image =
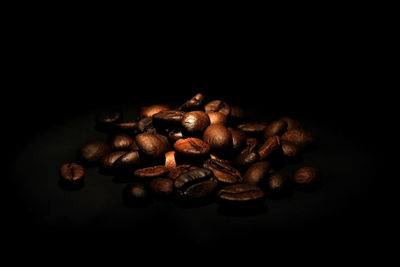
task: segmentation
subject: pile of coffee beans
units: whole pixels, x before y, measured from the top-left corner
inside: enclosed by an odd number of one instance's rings
[[[66,163],[60,169],[61,181],[64,186],[72,188],[82,186],[85,172],[84,167],[99,166],[102,173],[123,177],[128,183],[123,193],[124,203],[137,204],[144,203],[152,198],[178,199],[182,201],[216,200],[223,205],[254,205],[263,201],[266,196],[281,196],[293,188],[312,189],[320,182],[319,172],[313,167],[304,167],[299,169],[290,177],[281,172],[284,166],[299,159],[302,153],[314,145],[315,140],[311,133],[305,130],[299,121],[286,117],[267,123],[250,121],[245,110],[237,106],[232,106],[220,100],[214,100],[206,103],[202,94],[198,94],[175,109],[165,105],[153,105],[140,108],[137,121],[123,121],[123,112],[113,111],[96,117],[96,129],[109,134],[107,141],[96,140],[83,145],[78,152],[78,163]]]

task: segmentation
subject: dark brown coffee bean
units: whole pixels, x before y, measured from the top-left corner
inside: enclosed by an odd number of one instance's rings
[[[161,196],[171,196],[174,190],[173,185],[173,180],[166,178],[157,178],[153,180],[152,180],[149,185],[150,191],[155,194]]]
[[[244,177],[244,182],[248,184],[255,185],[256,185],[260,184],[263,180],[267,178],[269,171],[270,167],[270,163],[266,161],[259,161],[261,162],[257,162],[250,166],[250,168],[245,172]]]
[[[138,122],[137,129],[140,133],[148,133],[155,134],[156,132],[156,130],[153,123],[153,118],[151,117],[145,117]]]
[[[205,105],[205,110],[207,113],[212,112],[220,112],[226,116],[228,117],[229,116],[231,111],[231,107],[226,103],[220,100],[214,100]]]
[[[271,156],[271,154],[280,148],[280,140],[279,136],[275,135],[276,136],[269,137],[260,148],[259,147],[258,153],[260,157],[260,160],[266,159],[267,157]]]
[[[221,200],[231,202],[237,202],[239,203],[259,200],[263,198],[264,194],[262,190],[258,187],[254,185],[244,184],[234,184],[236,185],[231,185],[223,187],[218,193],[217,195]]]
[[[301,129],[303,128],[300,122],[291,118],[287,117],[283,117],[283,118],[280,119],[284,121],[285,121],[287,125],[287,130]]]
[[[123,169],[130,170],[138,167],[141,163],[140,156],[138,152],[139,151],[130,151],[120,157],[115,161],[114,166],[117,169]]]
[[[202,94],[199,93],[179,107],[177,110],[200,110],[202,107],[204,103],[204,98]]]
[[[140,110],[140,119],[148,117],[152,117],[155,114],[160,112],[161,111],[165,110],[169,110],[169,107],[164,105],[150,105],[152,106],[141,107]]]
[[[60,169],[60,175],[63,180],[70,184],[75,184],[79,183],[83,180],[85,172],[83,167],[80,165],[76,163],[68,163],[63,165],[62,165]]]
[[[282,140],[281,143],[281,147],[283,155],[287,157],[296,157],[300,155],[300,148],[296,145],[293,143],[288,141]]]
[[[163,176],[167,176],[169,172],[169,170],[167,167],[163,166],[159,165],[161,166],[156,166],[138,169],[134,172],[134,174],[136,177],[143,178],[155,178]]]
[[[242,130],[248,134],[262,134],[265,129],[266,129],[266,125],[264,123],[250,122],[251,123],[241,124],[236,127],[241,130]]]
[[[186,113],[182,111],[166,110],[162,111],[161,111],[153,115],[154,124],[155,123],[157,123],[161,125],[161,126],[180,125],[180,124]]]
[[[236,123],[239,123],[246,119],[247,115],[246,111],[242,108],[238,106],[232,106],[230,116],[232,120]]]
[[[209,144],[212,149],[216,149],[220,150],[233,148],[232,147],[232,135],[231,133],[225,126],[216,124],[215,125],[211,125],[204,131],[203,138],[204,141]]]
[[[131,152],[132,151],[138,151],[139,150],[139,146],[138,148],[136,141],[134,139],[130,147]]]
[[[110,141],[110,145],[111,149],[115,151],[126,150],[131,150],[131,147],[134,141],[129,135],[125,134],[117,134],[113,136]]]
[[[174,182],[175,187],[178,193],[183,197],[193,199],[202,198],[207,196],[211,194],[216,188],[218,183],[212,176],[211,170],[202,168],[200,168],[187,172],[177,178]]]
[[[247,147],[243,150],[241,151],[239,155],[237,155],[234,161],[234,165],[242,169],[248,167],[259,160],[259,156],[256,150],[258,144],[258,140],[256,138],[250,137],[246,139],[246,141]]]
[[[289,179],[286,175],[279,173],[275,173],[271,174],[267,182],[267,188],[270,192],[275,193],[281,192],[287,188],[288,187]]]
[[[227,163],[226,161],[215,158],[216,159],[210,159],[206,161],[203,165],[203,169],[204,168],[210,169],[213,172],[214,176],[219,182],[229,184],[241,183],[243,179],[239,171],[234,168],[228,164]]]
[[[137,135],[135,140],[136,140],[137,145],[142,152],[146,155],[154,158],[158,158],[164,156],[164,154],[168,151],[170,147],[169,145],[168,138],[162,135],[158,134],[143,133]]]
[[[211,125],[216,124],[226,125],[227,121],[227,117],[223,114],[220,112],[210,112],[206,114],[208,115],[210,119],[210,123]]]
[[[210,146],[205,142],[199,139],[195,138],[189,138],[185,139],[180,139],[176,141],[174,145],[174,149],[179,153],[184,155],[193,156],[207,155],[210,151]]]
[[[208,116],[205,112],[201,111],[192,111],[187,113],[186,113],[181,122],[182,125],[185,130],[190,133],[196,133],[203,132],[210,124],[210,120]]]
[[[130,121],[128,122],[118,122],[114,123],[110,126],[113,131],[118,132],[133,132],[136,128],[137,130],[138,122],[134,121]]]
[[[258,145],[258,141],[257,138],[252,137],[248,137],[247,139],[246,137],[246,143],[247,147],[248,147],[253,150],[255,150]]]
[[[263,133],[264,138],[269,138],[269,137],[277,135],[280,136],[287,130],[287,125],[286,121],[282,120],[277,120],[272,122],[265,128],[265,129]]]
[[[115,151],[117,152],[112,152],[108,154],[101,159],[101,168],[104,170],[111,170],[114,168],[114,164],[119,158],[127,153],[126,151]]]
[[[228,128],[228,129],[231,133],[232,137],[232,141],[233,149],[235,150],[239,150],[243,148],[246,144],[246,133],[241,130],[234,129],[232,128]]]
[[[290,130],[286,132],[282,135],[281,140],[288,141],[293,143],[298,146],[302,148],[307,146],[311,144],[315,141],[314,137],[308,132],[304,130],[298,129],[294,129],[296,130]]]
[[[117,111],[106,112],[108,113],[99,114],[96,118],[96,124],[101,126],[110,125],[119,121],[122,119],[122,112],[118,111]]]
[[[175,130],[171,130],[173,131],[169,131],[168,134],[169,141],[172,143],[175,143],[178,139],[182,139],[183,137],[183,133],[181,131]]]
[[[146,188],[144,184],[137,182],[136,183],[128,184],[125,188],[123,192],[123,200],[126,205],[142,204],[148,201],[148,193]]]
[[[106,142],[100,141],[92,141],[82,146],[79,151],[79,160],[85,164],[89,164],[90,165],[99,163],[102,158],[111,151],[110,147],[109,146]]]
[[[296,184],[303,187],[308,187],[313,185],[317,183],[319,179],[319,174],[317,170],[315,168],[311,167],[303,167],[296,171],[293,176],[293,179]]]
[[[176,179],[183,174],[184,174],[189,171],[197,169],[198,167],[187,164],[181,164],[183,165],[179,165],[174,168],[170,169],[170,174],[169,172],[168,178],[175,180]]]
[[[176,167],[175,151],[167,151],[169,152],[165,153],[165,166],[170,169],[172,169]]]

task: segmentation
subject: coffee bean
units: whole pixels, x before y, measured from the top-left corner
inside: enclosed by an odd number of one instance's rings
[[[186,113],[181,111],[168,110],[164,110],[157,113],[153,115],[153,120],[155,125],[162,127],[176,126],[180,124]]]
[[[257,185],[264,181],[263,180],[267,178],[270,167],[271,166],[269,162],[265,161],[261,161],[255,163],[251,165],[249,169],[245,172],[244,177],[244,182],[248,184],[255,185]]]
[[[125,134],[115,134],[111,139],[109,143],[112,150],[116,151],[121,150],[130,150],[132,145],[134,141],[129,135]]]
[[[139,152],[137,151],[130,151],[120,157],[115,161],[114,166],[116,169],[123,170],[131,170],[138,167],[141,164]]]
[[[296,145],[293,143],[288,141],[282,140],[281,143],[281,147],[283,155],[287,157],[296,157],[300,155],[300,148]]]
[[[136,140],[137,145],[142,152],[146,155],[153,158],[158,158],[164,156],[164,154],[168,151],[170,146],[169,145],[168,138],[162,135],[158,134],[143,133],[137,135],[135,140]]]
[[[129,121],[127,122],[118,122],[112,123],[112,125],[110,127],[113,131],[118,132],[133,132],[138,126],[138,122],[134,121]]]
[[[241,151],[239,155],[237,155],[234,161],[234,165],[242,169],[248,167],[252,164],[259,160],[259,156],[256,150],[258,144],[258,140],[254,137],[250,137],[246,139],[246,143],[247,147],[243,150]]]
[[[136,182],[137,183],[128,184],[125,188],[123,192],[123,200],[125,204],[131,206],[129,205],[141,204],[146,203],[148,200],[148,193],[146,188],[144,184]]]
[[[296,130],[289,130],[282,135],[281,140],[287,141],[291,142],[300,147],[303,148],[311,144],[315,141],[315,138],[308,132],[304,130],[298,129],[294,129]]]
[[[232,122],[236,124],[239,123],[243,122],[246,119],[247,115],[246,111],[242,108],[238,106],[232,106],[231,109],[230,117]]]
[[[258,140],[256,138],[252,137],[248,137],[247,139],[246,137],[246,142],[247,148],[248,146],[251,150],[255,150],[258,145]]]
[[[168,178],[175,180],[176,179],[183,174],[184,174],[192,170],[194,170],[198,168],[198,167],[187,164],[181,164],[183,165],[179,165],[174,168],[170,169],[170,171],[168,175]]]
[[[216,159],[210,159],[206,161],[203,165],[203,169],[204,168],[210,169],[213,172],[214,176],[219,182],[229,184],[241,183],[243,179],[239,171],[237,170],[233,167],[229,165],[226,161],[215,158]]]
[[[175,143],[178,139],[182,139],[183,137],[183,133],[181,131],[173,130],[174,131],[169,131],[168,134],[169,141],[172,143]]]
[[[202,198],[207,196],[211,194],[216,189],[218,182],[211,176],[213,175],[211,170],[202,168],[199,168],[194,170],[187,172],[177,178],[174,182],[175,187],[177,191],[181,196],[192,199]]]
[[[283,118],[280,119],[284,121],[285,121],[287,125],[287,130],[301,129],[303,128],[300,122],[291,118],[287,117],[283,117]]]
[[[127,153],[126,151],[117,151],[108,154],[101,159],[101,167],[104,171],[113,170],[114,168],[114,164],[119,158]]]
[[[229,116],[231,111],[231,107],[226,103],[220,100],[214,100],[205,105],[205,110],[207,113],[212,112],[220,112],[226,116],[228,117]]]
[[[215,125],[211,125],[204,131],[203,138],[204,141],[209,144],[212,149],[219,149],[219,150],[232,148],[232,135],[231,133],[225,126],[216,124]]]
[[[204,155],[208,154],[210,150],[210,146],[208,144],[201,140],[196,138],[188,138],[186,139],[180,139],[175,142],[174,147],[174,148],[178,153],[189,156],[197,156]]]
[[[279,173],[275,173],[271,174],[267,182],[267,189],[268,189],[270,193],[277,193],[282,192],[288,187],[289,179],[286,175]]]
[[[136,141],[134,139],[130,147],[131,152],[132,151],[138,151],[139,150],[139,146],[138,148]]]
[[[206,114],[208,115],[210,119],[210,123],[211,125],[216,124],[226,125],[227,121],[227,117],[223,114],[220,112],[210,112]]]
[[[122,118],[122,112],[120,111],[112,111],[107,113],[99,114],[96,118],[96,124],[99,126],[112,125],[110,124],[115,123],[121,120]]]
[[[249,123],[241,124],[237,126],[237,128],[247,133],[248,134],[258,134],[256,135],[262,134],[265,129],[266,129],[266,125],[263,123],[251,122]]]
[[[221,200],[229,202],[235,202],[239,203],[246,202],[250,202],[262,199],[264,195],[263,191],[258,187],[254,185],[244,184],[234,184],[236,185],[231,185],[223,187],[218,193],[217,195]]]
[[[166,178],[157,178],[153,180],[152,180],[149,185],[150,191],[155,194],[161,196],[171,196],[174,190],[173,185],[173,180]]]
[[[165,166],[170,169],[172,169],[176,167],[175,152],[176,151],[170,151],[166,153],[165,154]]]
[[[153,123],[153,118],[151,117],[145,117],[138,122],[137,129],[139,132],[144,133],[146,132],[147,133],[155,134],[156,132],[156,130]]]
[[[186,113],[181,122],[183,128],[189,133],[194,133],[203,132],[210,124],[210,120],[208,116],[205,112],[201,111],[193,111]]]
[[[298,185],[305,188],[308,187],[315,185],[318,182],[319,178],[319,174],[317,170],[315,168],[311,167],[304,167],[299,169],[294,173],[293,178],[294,182]]]
[[[82,146],[79,151],[79,155],[78,156],[80,161],[85,164],[92,165],[99,163],[99,162],[105,155],[109,153],[111,149],[107,143],[102,141],[92,141]]]
[[[81,182],[82,182],[85,173],[84,168],[80,165],[76,163],[68,163],[63,165],[62,165],[60,169],[60,174],[61,178],[69,184],[77,184]]]
[[[137,169],[134,173],[135,176],[141,178],[155,178],[163,176],[167,176],[169,172],[169,170],[167,167],[163,166],[159,165],[161,166],[146,167],[146,168]]]
[[[169,107],[164,105],[150,105],[152,106],[141,107],[140,110],[140,119],[146,118],[147,117],[151,117],[155,114],[160,112],[161,111],[165,110],[169,110]]]
[[[271,154],[280,148],[280,140],[279,136],[275,135],[276,136],[269,137],[261,147],[259,148],[258,153],[260,157],[260,160],[266,159],[267,157],[271,156]]]
[[[204,100],[204,98],[202,94],[199,93],[179,107],[177,110],[198,110],[202,108]]]
[[[233,149],[235,150],[239,150],[243,148],[246,144],[246,133],[241,130],[230,128],[227,129],[231,132],[232,137],[232,141]]]
[[[263,133],[264,138],[269,138],[269,137],[277,135],[280,136],[287,130],[287,125],[286,121],[282,120],[277,120],[272,122],[265,128],[265,129]]]

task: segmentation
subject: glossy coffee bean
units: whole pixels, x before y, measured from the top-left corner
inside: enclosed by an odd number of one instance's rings
[[[242,169],[248,167],[259,160],[259,156],[255,149],[252,149],[251,146],[249,146],[246,148],[237,155],[234,161],[234,165]]]
[[[242,108],[238,106],[232,106],[230,115],[231,119],[234,123],[239,123],[245,120],[247,116],[247,115],[246,111]]]
[[[174,190],[173,184],[173,180],[166,178],[155,178],[157,179],[152,180],[149,185],[150,191],[156,195],[163,196],[171,196]]]
[[[81,183],[83,179],[85,174],[84,168],[80,165],[76,163],[68,163],[63,165],[62,165],[60,169],[60,175],[63,180],[69,184],[76,184]]]
[[[129,135],[125,134],[115,134],[111,139],[109,143],[112,150],[116,151],[123,150],[131,150],[131,147],[134,141]]]
[[[176,167],[175,151],[169,151],[165,153],[165,166],[170,169],[172,169]]]
[[[142,204],[148,201],[148,193],[146,188],[144,184],[136,182],[137,183],[128,184],[125,188],[123,192],[123,200],[126,205],[129,205]]]
[[[254,185],[246,184],[234,184],[236,185],[231,185],[223,187],[218,193],[217,196],[222,200],[228,202],[238,203],[249,202],[260,200],[264,197],[264,194],[262,190],[258,187]]]
[[[286,121],[282,120],[278,120],[271,122],[265,129],[263,133],[264,138],[268,138],[275,135],[281,136],[287,129],[287,125]]]
[[[140,110],[140,119],[148,117],[152,117],[155,114],[160,112],[164,110],[169,110],[169,107],[164,105],[150,105],[152,106],[141,107]]]
[[[81,162],[85,164],[92,165],[99,163],[102,158],[111,151],[110,147],[109,146],[106,142],[102,141],[92,141],[82,146],[79,151],[78,156]]]
[[[227,117],[223,114],[220,112],[210,112],[208,113],[207,113],[210,119],[210,123],[211,125],[216,124],[226,125],[227,121]]]
[[[188,138],[186,139],[180,139],[176,141],[174,145],[174,149],[179,153],[183,155],[192,156],[196,156],[207,155],[210,151],[210,146],[205,142],[200,139],[194,138]]]
[[[173,180],[177,179],[180,176],[192,170],[194,170],[198,168],[198,167],[187,164],[181,164],[183,165],[179,165],[174,168],[170,169],[170,171],[168,175],[168,179],[169,178]]]
[[[240,172],[233,167],[229,165],[226,161],[215,158],[216,159],[210,159],[206,161],[203,165],[203,169],[204,168],[210,169],[213,172],[214,176],[218,181],[222,183],[229,184],[241,183],[243,180],[242,176],[241,176]]]
[[[210,120],[208,116],[205,112],[201,111],[193,111],[186,113],[181,122],[183,128],[189,133],[196,133],[203,132],[210,124]]]
[[[282,140],[281,143],[281,147],[283,155],[287,157],[296,157],[300,155],[300,151],[301,152],[299,147],[293,143],[288,141]]]
[[[168,138],[162,135],[158,134],[142,133],[143,134],[138,134],[135,139],[136,143],[140,150],[141,151],[147,156],[155,158],[159,158],[163,156],[169,150],[170,146],[168,140]]]
[[[288,186],[289,180],[288,176],[285,175],[280,173],[274,173],[272,174],[271,174],[267,181],[267,187],[268,191],[272,193],[276,193],[283,192]]]
[[[131,170],[137,168],[141,163],[140,156],[138,151],[130,151],[128,152],[117,159],[114,164],[114,167],[117,169],[124,170],[122,169]]]
[[[168,134],[168,138],[171,143],[175,143],[178,139],[182,139],[183,137],[183,133],[181,131],[177,130],[172,130],[174,131],[169,131]]]
[[[265,130],[267,126],[263,123],[251,122],[249,123],[241,124],[237,126],[237,128],[247,133],[248,134],[262,134],[264,130]]]
[[[227,129],[231,132],[232,137],[232,141],[233,149],[235,150],[239,150],[243,148],[246,144],[246,133],[241,130],[230,128]]]
[[[137,129],[138,125],[138,122],[134,121],[129,121],[127,122],[119,122],[111,123],[113,124],[109,127],[115,132],[132,132]]]
[[[258,150],[258,153],[260,157],[260,161],[261,160],[265,159],[272,155],[273,152],[277,151],[280,147],[280,140],[279,136],[275,135],[276,136],[269,137],[261,146]]]
[[[135,178],[136,177],[143,178],[155,178],[163,176],[167,176],[169,172],[169,170],[167,167],[163,166],[159,165],[161,166],[146,167],[146,168],[137,169],[134,173]]]
[[[300,122],[291,118],[287,117],[283,117],[283,118],[280,119],[284,121],[285,121],[287,125],[287,130],[301,129],[303,128]]]
[[[202,94],[200,93],[199,93],[179,107],[177,110],[184,110],[188,111],[193,110],[199,110],[203,107],[204,103],[204,98]]]
[[[294,173],[293,177],[293,181],[298,185],[305,188],[315,185],[319,180],[319,174],[317,170],[315,168],[311,167],[304,167],[299,169]]]
[[[255,163],[251,165],[244,175],[244,181],[246,184],[257,185],[264,181],[267,177],[271,166],[269,162],[265,161],[261,161]]]
[[[114,164],[119,158],[127,153],[126,151],[115,151],[117,152],[112,152],[108,154],[101,159],[101,168],[104,170],[110,170],[114,169]]]
[[[232,135],[231,133],[225,126],[216,124],[215,125],[211,125],[204,131],[203,136],[203,140],[210,145],[211,148],[220,150],[224,149],[224,150],[232,148]]]
[[[282,135],[281,140],[288,141],[293,143],[298,146],[302,148],[307,146],[311,144],[315,141],[315,138],[308,132],[304,130],[298,129],[294,129],[296,130],[289,130]]]
[[[199,168],[194,170],[186,172],[186,173],[180,176],[174,181],[174,185],[177,191],[181,196],[186,198],[193,199],[203,198],[209,195],[214,192],[218,184],[218,183],[213,177],[212,170],[201,168]]]
[[[138,122],[137,129],[140,133],[148,133],[155,134],[156,132],[156,130],[153,123],[153,118],[151,117],[145,117]]]
[[[122,112],[118,111],[117,111],[106,112],[108,113],[99,114],[96,118],[96,124],[100,126],[110,125],[119,121],[122,119]]]
[[[153,117],[154,123],[164,127],[175,126],[180,125],[180,124],[186,113],[186,112],[181,111],[169,110],[165,110],[157,113],[153,115]]]
[[[205,105],[205,110],[207,113],[212,112],[219,112],[223,114],[228,117],[230,115],[231,109],[230,105],[220,100],[214,100]]]

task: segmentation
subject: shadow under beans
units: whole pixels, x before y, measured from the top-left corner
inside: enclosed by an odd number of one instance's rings
[[[219,213],[226,216],[239,217],[253,216],[256,215],[266,213],[268,212],[268,208],[265,204],[263,199],[262,201],[253,202],[249,203],[230,203],[220,202],[217,211]]]
[[[266,193],[266,197],[269,199],[275,200],[279,200],[286,199],[294,195],[294,190],[291,186],[290,188],[285,189],[281,191],[276,192],[268,191],[267,189]]]
[[[58,184],[58,186],[62,189],[66,191],[76,191],[81,190],[84,186],[85,182],[83,181],[82,181],[78,183],[71,183],[63,179],[59,179]]]
[[[112,182],[117,183],[129,183],[135,181],[134,177],[126,175],[116,175],[112,178]]]
[[[315,151],[318,150],[319,146],[319,145],[318,141],[316,141],[307,146],[301,149],[301,152],[304,153],[310,153]]]
[[[176,197],[174,200],[174,204],[179,207],[182,208],[190,209],[193,208],[197,208],[213,204],[215,201],[215,197],[209,197],[197,199],[188,199],[180,197]]]
[[[154,203],[152,199],[151,198],[141,199],[132,199],[123,196],[122,199],[123,205],[129,208],[146,208],[150,207]]]

